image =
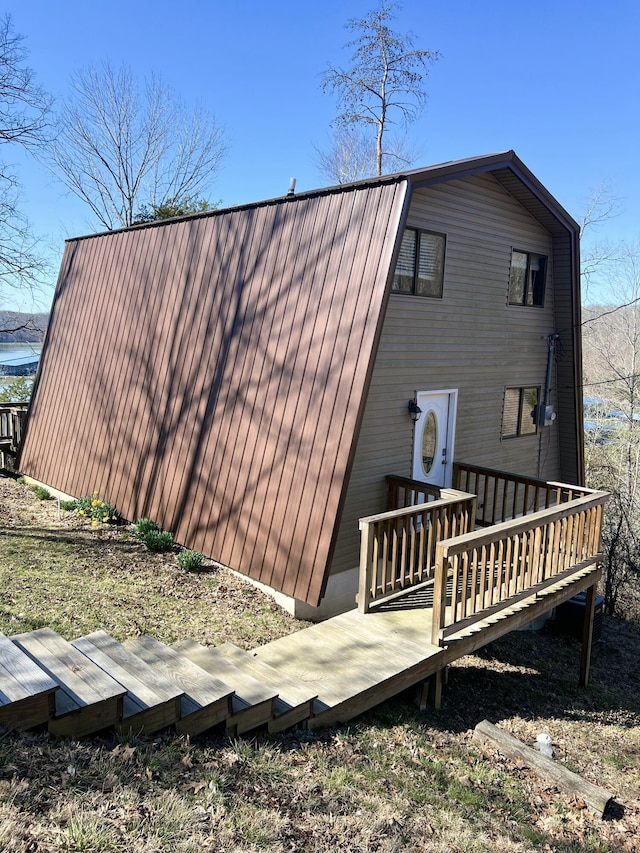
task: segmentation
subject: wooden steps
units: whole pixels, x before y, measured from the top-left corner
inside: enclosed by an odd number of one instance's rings
[[[209,649],[192,640],[185,640],[174,644],[174,648],[207,671],[218,675],[236,686],[236,695],[234,699],[234,714],[227,722],[228,732],[235,724],[235,733],[239,734],[266,723],[270,732],[280,731],[302,722],[313,714],[313,701],[317,696],[314,692],[261,661],[254,654],[245,651],[229,642]],[[250,706],[243,710],[243,702]]]
[[[44,724],[55,734],[79,737],[110,727],[129,735],[149,734],[172,725],[178,733],[198,734],[223,722],[227,732],[235,736],[264,725],[274,732],[305,722],[313,712],[315,692],[257,660],[254,655],[228,643],[216,648],[208,648],[189,640],[178,643],[173,648],[149,637],[140,637],[120,643],[103,631],[98,631],[69,643],[48,627],[9,638],[0,635],[0,726],[16,729],[25,729]]]
[[[0,725],[10,729],[23,730],[48,722],[55,712],[55,692],[58,688],[57,682],[45,672],[26,654],[8,638],[0,633]]]
[[[275,703],[275,716],[268,722],[268,728],[271,733],[282,731],[303,722],[313,715],[314,702],[318,696],[316,692],[300,682],[287,676],[284,672],[275,669],[259,659],[255,651],[247,652],[230,643],[226,643],[216,648],[231,661],[244,668],[264,683],[279,691]]]
[[[48,721],[49,730],[54,734],[79,737],[119,723],[122,716],[123,697],[126,691],[124,687],[51,629],[42,628],[31,632],[12,637],[12,642],[34,661],[58,686],[55,695],[55,716]]]
[[[143,637],[125,640],[124,647],[168,678],[182,691],[180,719],[175,723],[176,731],[181,734],[198,734],[224,721],[233,714],[232,699],[234,690],[221,680],[213,676],[170,647],[150,637]]]
[[[73,646],[121,684],[127,691],[123,698],[122,719],[115,725],[118,731],[130,735],[149,734],[174,724],[180,719],[182,691],[170,678],[151,666],[103,631],[98,631],[72,642]]]
[[[265,724],[274,716],[277,693],[222,655],[216,647],[208,648],[192,640],[183,640],[173,645],[174,649],[207,672],[235,687],[232,699],[232,715],[226,718],[226,729],[229,734],[238,735]]]

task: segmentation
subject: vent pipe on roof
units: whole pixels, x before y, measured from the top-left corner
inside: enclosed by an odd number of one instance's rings
[[[287,195],[291,196],[295,195],[296,179],[297,178],[291,178],[290,180],[289,187]]]

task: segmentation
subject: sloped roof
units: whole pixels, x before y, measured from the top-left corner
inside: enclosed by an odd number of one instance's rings
[[[322,596],[357,438],[411,188],[490,170],[534,216],[545,217],[551,229],[573,229],[574,222],[511,151],[336,187],[67,241],[20,460],[21,471],[76,497],[99,489],[130,521],[147,515],[175,534],[177,540],[280,590],[315,606]]]
[[[382,311],[388,276],[406,194],[406,182],[393,180],[333,193],[313,194],[145,228],[115,232],[67,242],[21,461],[22,471],[75,496],[99,490],[130,520],[147,515],[175,534],[176,539],[299,599],[319,602]]]

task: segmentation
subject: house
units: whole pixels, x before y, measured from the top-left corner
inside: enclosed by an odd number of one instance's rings
[[[299,616],[317,618],[354,607],[360,558],[359,519],[385,511],[388,473],[447,488],[453,484],[454,460],[543,480],[583,484],[583,472],[578,225],[512,151],[447,163],[354,183],[67,241],[19,463],[24,474],[75,497],[98,490],[130,521],[146,515],[173,532],[177,541],[249,576]]]

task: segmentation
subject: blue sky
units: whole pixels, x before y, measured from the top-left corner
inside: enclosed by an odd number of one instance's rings
[[[535,3],[499,0],[449,0],[445,3],[405,0],[393,26],[400,32],[412,31],[418,46],[438,50],[442,55],[429,75],[427,110],[411,128],[409,141],[420,153],[416,166],[512,148],[576,219],[580,219],[590,194],[603,182],[620,201],[621,212],[591,237],[632,240],[640,238],[640,164],[638,159],[640,3],[636,0],[539,0]],[[231,150],[208,197],[230,205],[286,194],[290,177],[296,177],[298,191],[326,184],[317,167],[315,147],[327,143],[336,102],[320,90],[320,74],[330,64],[345,63],[350,55],[342,48],[351,35],[343,28],[348,18],[359,18],[376,5],[375,0],[326,0],[321,4],[275,0],[201,0],[89,3],[76,0],[9,0],[3,4],[29,51],[29,63],[39,83],[57,98],[64,94],[73,71],[109,58],[112,64],[128,63],[137,77],[155,71],[187,100],[199,101],[225,126]],[[46,246],[57,269],[65,238],[97,230],[88,208],[66,192],[41,166],[14,151],[2,155],[15,164],[24,189],[22,208]],[[40,298],[47,308],[53,287]]]

